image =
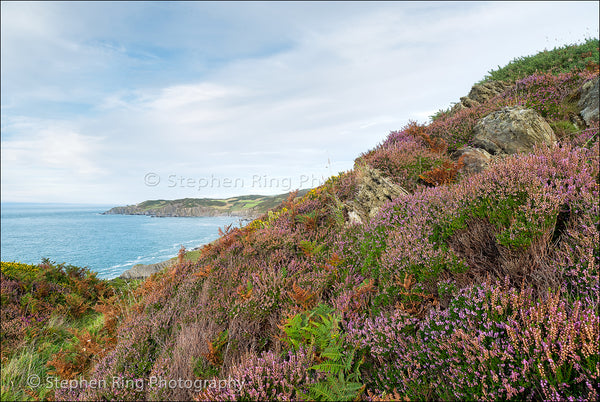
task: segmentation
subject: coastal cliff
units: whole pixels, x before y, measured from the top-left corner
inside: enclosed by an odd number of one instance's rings
[[[173,200],[149,200],[133,205],[115,207],[102,214],[143,215],[158,217],[203,217],[226,216],[237,216],[249,219],[255,218],[275,207],[279,205],[288,198],[289,193],[271,196],[252,195],[233,197],[225,199],[195,198],[189,198]],[[308,190],[303,190],[298,192],[298,196],[304,195]]]

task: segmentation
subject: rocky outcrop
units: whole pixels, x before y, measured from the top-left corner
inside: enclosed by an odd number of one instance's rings
[[[486,169],[492,159],[492,155],[485,150],[480,148],[469,147],[465,147],[458,150],[452,154],[453,159],[460,160],[462,163],[459,172],[465,174],[469,174],[478,173]]]
[[[472,107],[485,102],[495,96],[509,89],[513,85],[502,81],[490,81],[480,84],[475,84],[472,88],[467,96],[460,98],[460,102],[454,105],[450,111],[453,113],[463,109]]]
[[[350,224],[366,222],[375,216],[381,207],[387,202],[404,195],[409,194],[406,190],[394,183],[388,178],[383,175],[379,170],[364,165],[357,168],[357,195],[353,200],[347,201],[345,206],[348,214],[348,220]]]
[[[580,114],[588,127],[599,120],[599,77],[597,77],[589,81],[582,86],[580,90],[580,98],[578,105],[581,111]]]
[[[484,149],[493,155],[502,154],[511,154],[531,151],[536,144],[543,144],[552,145],[556,143],[557,139],[552,129],[548,124],[536,111],[519,107],[507,107],[492,113],[479,120],[473,129],[475,147]]]
[[[148,277],[155,273],[160,271],[167,267],[171,266],[175,262],[172,260],[168,260],[159,263],[146,265],[140,264],[135,265],[131,268],[120,275],[119,278],[126,279],[143,279]]]

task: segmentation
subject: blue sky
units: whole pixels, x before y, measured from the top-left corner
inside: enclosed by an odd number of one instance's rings
[[[598,2],[109,2],[1,2],[1,201],[130,204],[149,199],[195,197],[224,197],[245,194],[279,194],[295,188],[318,186],[326,177],[352,168],[355,157],[380,143],[390,131],[402,128],[410,119],[426,122],[429,116],[465,95],[488,71],[517,57],[598,36]]]

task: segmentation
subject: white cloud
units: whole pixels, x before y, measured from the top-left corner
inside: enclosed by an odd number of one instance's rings
[[[278,188],[170,188],[163,184],[171,173],[181,178],[230,177],[278,176],[289,177],[329,174],[351,168],[354,158],[383,140],[389,131],[402,128],[410,118],[422,121],[467,93],[471,85],[491,69],[515,57],[553,46],[545,36],[555,35],[566,43],[582,39],[588,24],[597,36],[597,20],[588,10],[598,6],[578,3],[388,3],[342,3],[242,4],[235,8],[213,3],[152,4],[142,3],[65,7],[55,4],[41,6],[3,7],[2,26],[2,199],[33,199],[59,188],[67,195],[70,189],[88,187],[73,201],[130,203],[152,198],[235,195],[250,192],[278,193]],[[143,176],[152,171],[164,178],[160,186],[145,187]],[[37,182],[26,190],[19,182]],[[5,172],[5,158],[12,163]]]
[[[78,197],[78,188],[98,185],[98,180],[108,177],[109,171],[96,156],[106,150],[103,138],[88,136],[77,132],[70,123],[36,120],[15,119],[8,123],[3,123],[3,130],[8,130],[14,133],[11,137],[2,139],[1,150],[2,193],[21,201],[27,200],[40,202],[49,201],[68,201],[69,193]],[[101,192],[101,185],[96,189]]]

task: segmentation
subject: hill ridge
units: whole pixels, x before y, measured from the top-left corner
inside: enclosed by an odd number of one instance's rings
[[[238,216],[248,218],[255,218],[282,203],[288,197],[290,193],[285,193],[273,196],[255,195],[245,195],[226,198],[186,198],[171,200],[147,200],[134,205],[122,206],[114,207],[102,214],[146,215],[157,217],[190,217],[213,216]],[[305,194],[310,190],[302,190],[297,193],[301,196]]]

